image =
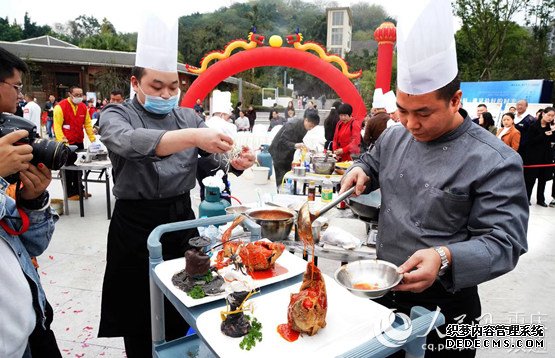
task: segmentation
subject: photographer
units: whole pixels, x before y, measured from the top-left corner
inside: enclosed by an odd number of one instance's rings
[[[17,143],[30,135],[26,130],[9,131],[6,127],[6,132],[0,134],[0,284],[3,288],[0,292],[0,352],[0,357],[61,357],[55,338],[49,326],[52,318],[52,309],[48,304],[37,272],[31,260],[31,256],[38,256],[46,249],[52,236],[57,216],[51,210],[49,196],[46,190],[51,180],[50,170],[42,163],[35,166],[29,163],[33,157],[31,145]],[[27,71],[25,62],[0,47],[0,112],[14,113],[22,86],[21,74]],[[8,183],[5,178],[16,178],[15,173],[19,173],[19,179],[23,187],[18,194],[20,199],[17,203],[5,193]]]

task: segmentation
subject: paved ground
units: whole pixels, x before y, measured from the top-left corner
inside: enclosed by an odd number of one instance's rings
[[[62,215],[57,225],[55,235],[49,248],[39,259],[41,276],[48,298],[55,310],[53,327],[64,357],[125,357],[122,339],[96,339],[98,329],[102,280],[105,265],[106,239],[109,223],[106,217],[104,184],[90,184],[89,190],[94,195],[85,202],[85,218],[79,216],[78,202],[70,202],[70,215]],[[528,232],[529,252],[521,258],[520,263],[514,271],[493,281],[480,285],[483,313],[490,313],[495,323],[509,323],[511,319],[529,323],[540,318],[546,326],[547,357],[555,356],[555,339],[553,333],[553,298],[555,294],[555,281],[552,274],[555,270],[555,208],[548,208],[532,205]],[[233,194],[245,202],[255,202],[260,194],[275,192],[273,181],[265,185],[253,185],[251,172],[247,171],[241,178],[232,178]],[[478,357],[526,357],[535,355],[498,349],[478,352]],[[325,273],[332,273],[339,265],[335,262],[320,262]],[[61,183],[53,180],[50,190],[54,197],[61,197]],[[194,204],[198,206],[199,199],[197,193],[193,197]],[[549,187],[545,195],[549,198],[551,193]]]

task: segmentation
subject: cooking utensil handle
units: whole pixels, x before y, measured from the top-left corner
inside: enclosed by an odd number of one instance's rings
[[[318,211],[315,212],[314,217],[316,218],[330,210],[330,209],[334,207],[340,202],[347,198],[353,194],[355,190],[355,186],[354,186],[342,194],[339,195],[339,196],[323,207]]]

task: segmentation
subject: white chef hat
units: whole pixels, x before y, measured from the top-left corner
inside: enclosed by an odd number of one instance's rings
[[[389,113],[394,113],[397,109],[396,96],[394,92],[392,91],[388,91],[388,92],[384,94],[384,99],[386,112]]]
[[[231,92],[225,91],[214,90],[212,93],[211,113],[222,113],[231,114],[232,110],[231,97]]]
[[[447,0],[413,0],[404,2],[403,11],[399,17],[397,25],[397,88],[403,92],[414,95],[429,93],[441,88],[451,82],[456,76],[458,72],[451,1]]]
[[[150,69],[167,72],[176,72],[178,57],[177,53],[178,35],[178,18],[174,14],[150,9],[145,16],[138,31],[137,46],[135,65]]]
[[[374,92],[373,97],[372,108],[385,108],[384,96],[383,91],[381,88],[376,88]]]

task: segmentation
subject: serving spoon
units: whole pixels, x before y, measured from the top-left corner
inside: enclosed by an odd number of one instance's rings
[[[353,194],[355,190],[354,186],[338,196],[333,200],[329,203],[320,209],[313,213],[310,212],[309,207],[309,201],[306,201],[299,210],[297,221],[297,225],[298,235],[301,240],[307,245],[313,246],[314,240],[312,233],[312,222],[320,216],[328,211],[340,202]]]

